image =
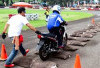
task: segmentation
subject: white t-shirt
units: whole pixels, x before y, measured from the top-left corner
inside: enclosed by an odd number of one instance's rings
[[[25,24],[29,23],[27,19],[25,19],[27,18],[19,14],[17,15],[16,15],[10,18],[7,23],[10,25],[9,28],[8,33],[8,37],[10,37],[19,36],[21,32],[23,25],[27,25]]]

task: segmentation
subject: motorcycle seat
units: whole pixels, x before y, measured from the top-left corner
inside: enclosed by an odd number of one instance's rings
[[[51,37],[55,38],[56,35],[51,33],[43,33],[40,35],[42,35],[46,37]]]

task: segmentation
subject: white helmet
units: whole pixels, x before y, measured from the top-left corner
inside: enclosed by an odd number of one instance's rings
[[[58,5],[54,5],[52,9],[54,11],[58,11],[60,14],[61,10],[61,7]]]

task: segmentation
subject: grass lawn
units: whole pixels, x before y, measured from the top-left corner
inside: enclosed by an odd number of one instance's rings
[[[83,18],[87,18],[93,16],[93,14],[81,12],[76,12],[72,11],[74,12],[70,11],[62,11],[61,14],[63,18],[67,21],[71,21],[78,20]],[[46,11],[44,10],[40,10],[30,9],[26,9],[26,13],[35,13],[39,14],[39,19],[38,20],[30,21],[29,21],[33,26],[38,27],[45,26],[46,25],[44,12]],[[4,26],[8,19],[8,15],[11,14],[17,14],[17,10],[15,9],[0,9],[0,33],[2,33],[2,31],[4,27]],[[23,29],[27,29],[26,25],[25,27],[24,25]],[[52,13],[51,10],[50,13]]]

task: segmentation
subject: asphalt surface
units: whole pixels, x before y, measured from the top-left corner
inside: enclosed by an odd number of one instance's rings
[[[100,62],[99,58],[100,59],[99,53],[100,51],[99,47],[100,49],[99,43],[100,45],[99,39],[100,41],[100,33],[97,33],[96,36],[93,37],[89,43],[88,41],[88,44],[84,47],[80,47],[78,51],[74,52],[70,58],[66,60],[56,59],[54,59],[54,58],[49,61],[57,62],[56,63],[60,66],[57,68],[72,68],[74,67],[75,57],[77,53],[80,55],[82,68],[99,68],[100,66],[99,62]],[[84,19],[76,21],[70,22],[69,21],[69,26],[68,24],[66,32],[69,34],[71,34],[75,31],[84,29],[88,27],[88,25],[91,25],[91,22],[92,18],[94,18],[94,19],[96,23],[100,22],[100,11],[78,11],[81,12],[86,12],[93,13],[95,16],[91,18]],[[25,49],[29,48],[30,50],[30,52],[34,50],[39,40],[37,39],[36,35],[33,31],[29,30],[25,30],[27,31],[22,31],[23,37],[24,35],[24,40],[23,45]],[[1,40],[1,35],[0,38],[0,49],[1,47],[1,43],[4,43],[6,46],[6,50],[8,55],[9,55],[12,49],[12,45],[10,39],[8,38],[6,38],[5,42]],[[36,28],[42,32],[48,32],[47,28],[45,27]],[[3,67],[4,61],[0,61],[0,68],[5,68]],[[22,67],[13,67],[16,68],[24,68]],[[18,56],[21,54],[19,53],[17,56]],[[30,54],[32,54],[31,52]]]
[[[99,61],[100,57],[100,54],[99,56],[100,48],[99,50],[100,46],[99,47],[100,43],[100,33],[97,33],[96,36],[95,36],[90,40],[92,41],[89,41],[85,47],[78,48],[80,49],[72,54],[74,55],[70,56],[72,57],[67,60],[61,60],[60,63],[59,68],[74,68],[74,66],[76,54],[79,54],[80,56],[80,57],[82,68],[100,68],[100,59]],[[95,22],[96,23],[100,22],[100,12],[98,11],[83,11],[81,12],[86,12],[93,13],[95,16],[91,18],[87,19],[83,20],[85,19],[79,21],[75,21],[73,25],[73,23],[69,24],[69,26],[67,26],[67,33],[70,34],[71,34],[75,31],[84,29],[88,27],[88,25],[91,25],[92,20],[91,22],[92,18],[94,18]],[[58,59],[53,60],[57,63],[58,63],[60,62],[56,60]]]

